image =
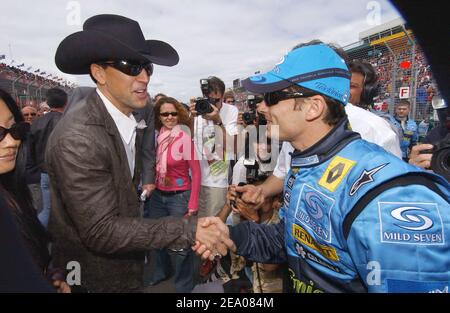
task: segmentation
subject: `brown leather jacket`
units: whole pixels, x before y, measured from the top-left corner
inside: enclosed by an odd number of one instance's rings
[[[154,248],[170,247],[176,249],[189,247],[194,241],[197,221],[195,217],[184,219],[169,217],[157,220],[143,219],[135,187],[140,177],[141,164],[139,153],[136,153],[135,171],[133,180],[129,169],[125,150],[117,127],[97,93],[94,91],[61,119],[49,139],[46,151],[46,162],[51,181],[52,205],[49,227],[53,242],[52,250],[54,266],[66,268],[68,261],[79,261],[81,268],[81,286],[95,292],[139,291],[142,286],[144,258],[144,252]],[[136,135],[136,147],[140,146],[143,130],[138,128]]]

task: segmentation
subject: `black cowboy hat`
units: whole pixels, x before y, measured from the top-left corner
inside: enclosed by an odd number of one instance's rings
[[[70,74],[90,74],[90,64],[101,61],[116,60],[128,60],[145,63],[148,62],[166,66],[173,66],[177,64],[179,60],[178,54],[172,46],[165,42],[157,40],[146,40],[137,21],[118,15],[103,14],[94,16],[85,21],[83,25],[83,31],[77,32],[66,37],[60,44],[57,49],[55,57],[55,62],[58,68],[63,72]]]

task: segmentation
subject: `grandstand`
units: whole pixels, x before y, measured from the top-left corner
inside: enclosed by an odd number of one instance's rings
[[[399,101],[400,89],[407,87],[409,91],[408,99],[412,106],[412,118],[419,122],[423,120],[432,118],[432,111],[431,100],[433,96],[439,93],[430,68],[421,49],[416,40],[412,31],[402,19],[399,18],[359,33],[359,41],[343,47],[351,60],[357,60],[366,61],[373,65],[377,73],[380,86],[379,94],[375,101],[375,109],[384,110],[393,113],[395,103]],[[242,87],[239,79],[234,79],[233,84],[234,90],[239,100],[244,99],[247,93]]]
[[[437,86],[433,79],[431,70],[420,47],[417,42],[412,31],[402,19],[399,18],[394,20],[359,33],[359,41],[344,47],[351,60],[361,60],[369,62],[376,70],[380,86],[380,90],[378,98],[376,98],[376,107],[380,108],[385,107],[392,113],[394,109],[394,105],[400,100],[400,89],[404,90],[402,94],[412,103],[412,117],[417,121],[430,118],[430,113],[432,113],[431,100],[434,94],[438,93]],[[409,97],[404,91],[406,87],[409,92]]]
[[[75,85],[55,75],[47,73],[38,69],[34,71],[28,71],[21,68],[25,66],[22,64],[15,66],[0,62],[0,88],[10,93],[16,100],[20,107],[27,105],[37,107],[39,103],[45,100],[45,95],[47,90],[54,87],[58,87],[65,90],[66,92],[75,86]]]

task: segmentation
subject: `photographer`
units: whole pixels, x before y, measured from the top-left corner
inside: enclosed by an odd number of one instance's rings
[[[423,144],[419,144],[412,147],[410,154],[409,163],[416,166],[426,169],[430,169],[444,176],[448,180],[450,180],[449,168],[450,170],[448,154],[449,156],[449,143],[450,139],[449,134],[450,125],[449,110],[442,98],[439,105],[434,98],[433,105],[437,112],[439,120],[439,125],[430,131],[424,140]]]
[[[201,87],[204,98],[191,99],[190,106],[190,113],[195,116],[194,123],[194,141],[200,160],[201,174],[202,178],[201,185],[199,209],[199,217],[210,216],[214,216],[223,206],[226,200],[228,182],[229,160],[234,157],[225,149],[227,141],[233,146],[235,138],[238,132],[237,127],[237,123],[238,109],[234,106],[223,102],[224,98],[225,86],[224,82],[216,77],[201,80]]]

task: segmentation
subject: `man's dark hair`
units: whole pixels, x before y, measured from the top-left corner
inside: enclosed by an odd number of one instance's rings
[[[222,80],[217,77],[213,76],[210,76],[208,79],[209,87],[208,92],[209,90],[209,93],[215,92],[220,94],[222,96],[224,95],[225,89],[225,84]]]
[[[46,95],[47,103],[50,107],[51,108],[61,108],[65,106],[67,102],[68,97],[67,93],[63,90],[58,88],[52,88],[47,91]]]
[[[379,88],[377,81],[377,77],[376,72],[372,65],[367,62],[357,60],[353,60],[348,63],[349,71],[353,73],[358,73],[362,75],[364,79],[360,101],[360,105],[367,107],[372,105],[374,97],[378,94]]]

